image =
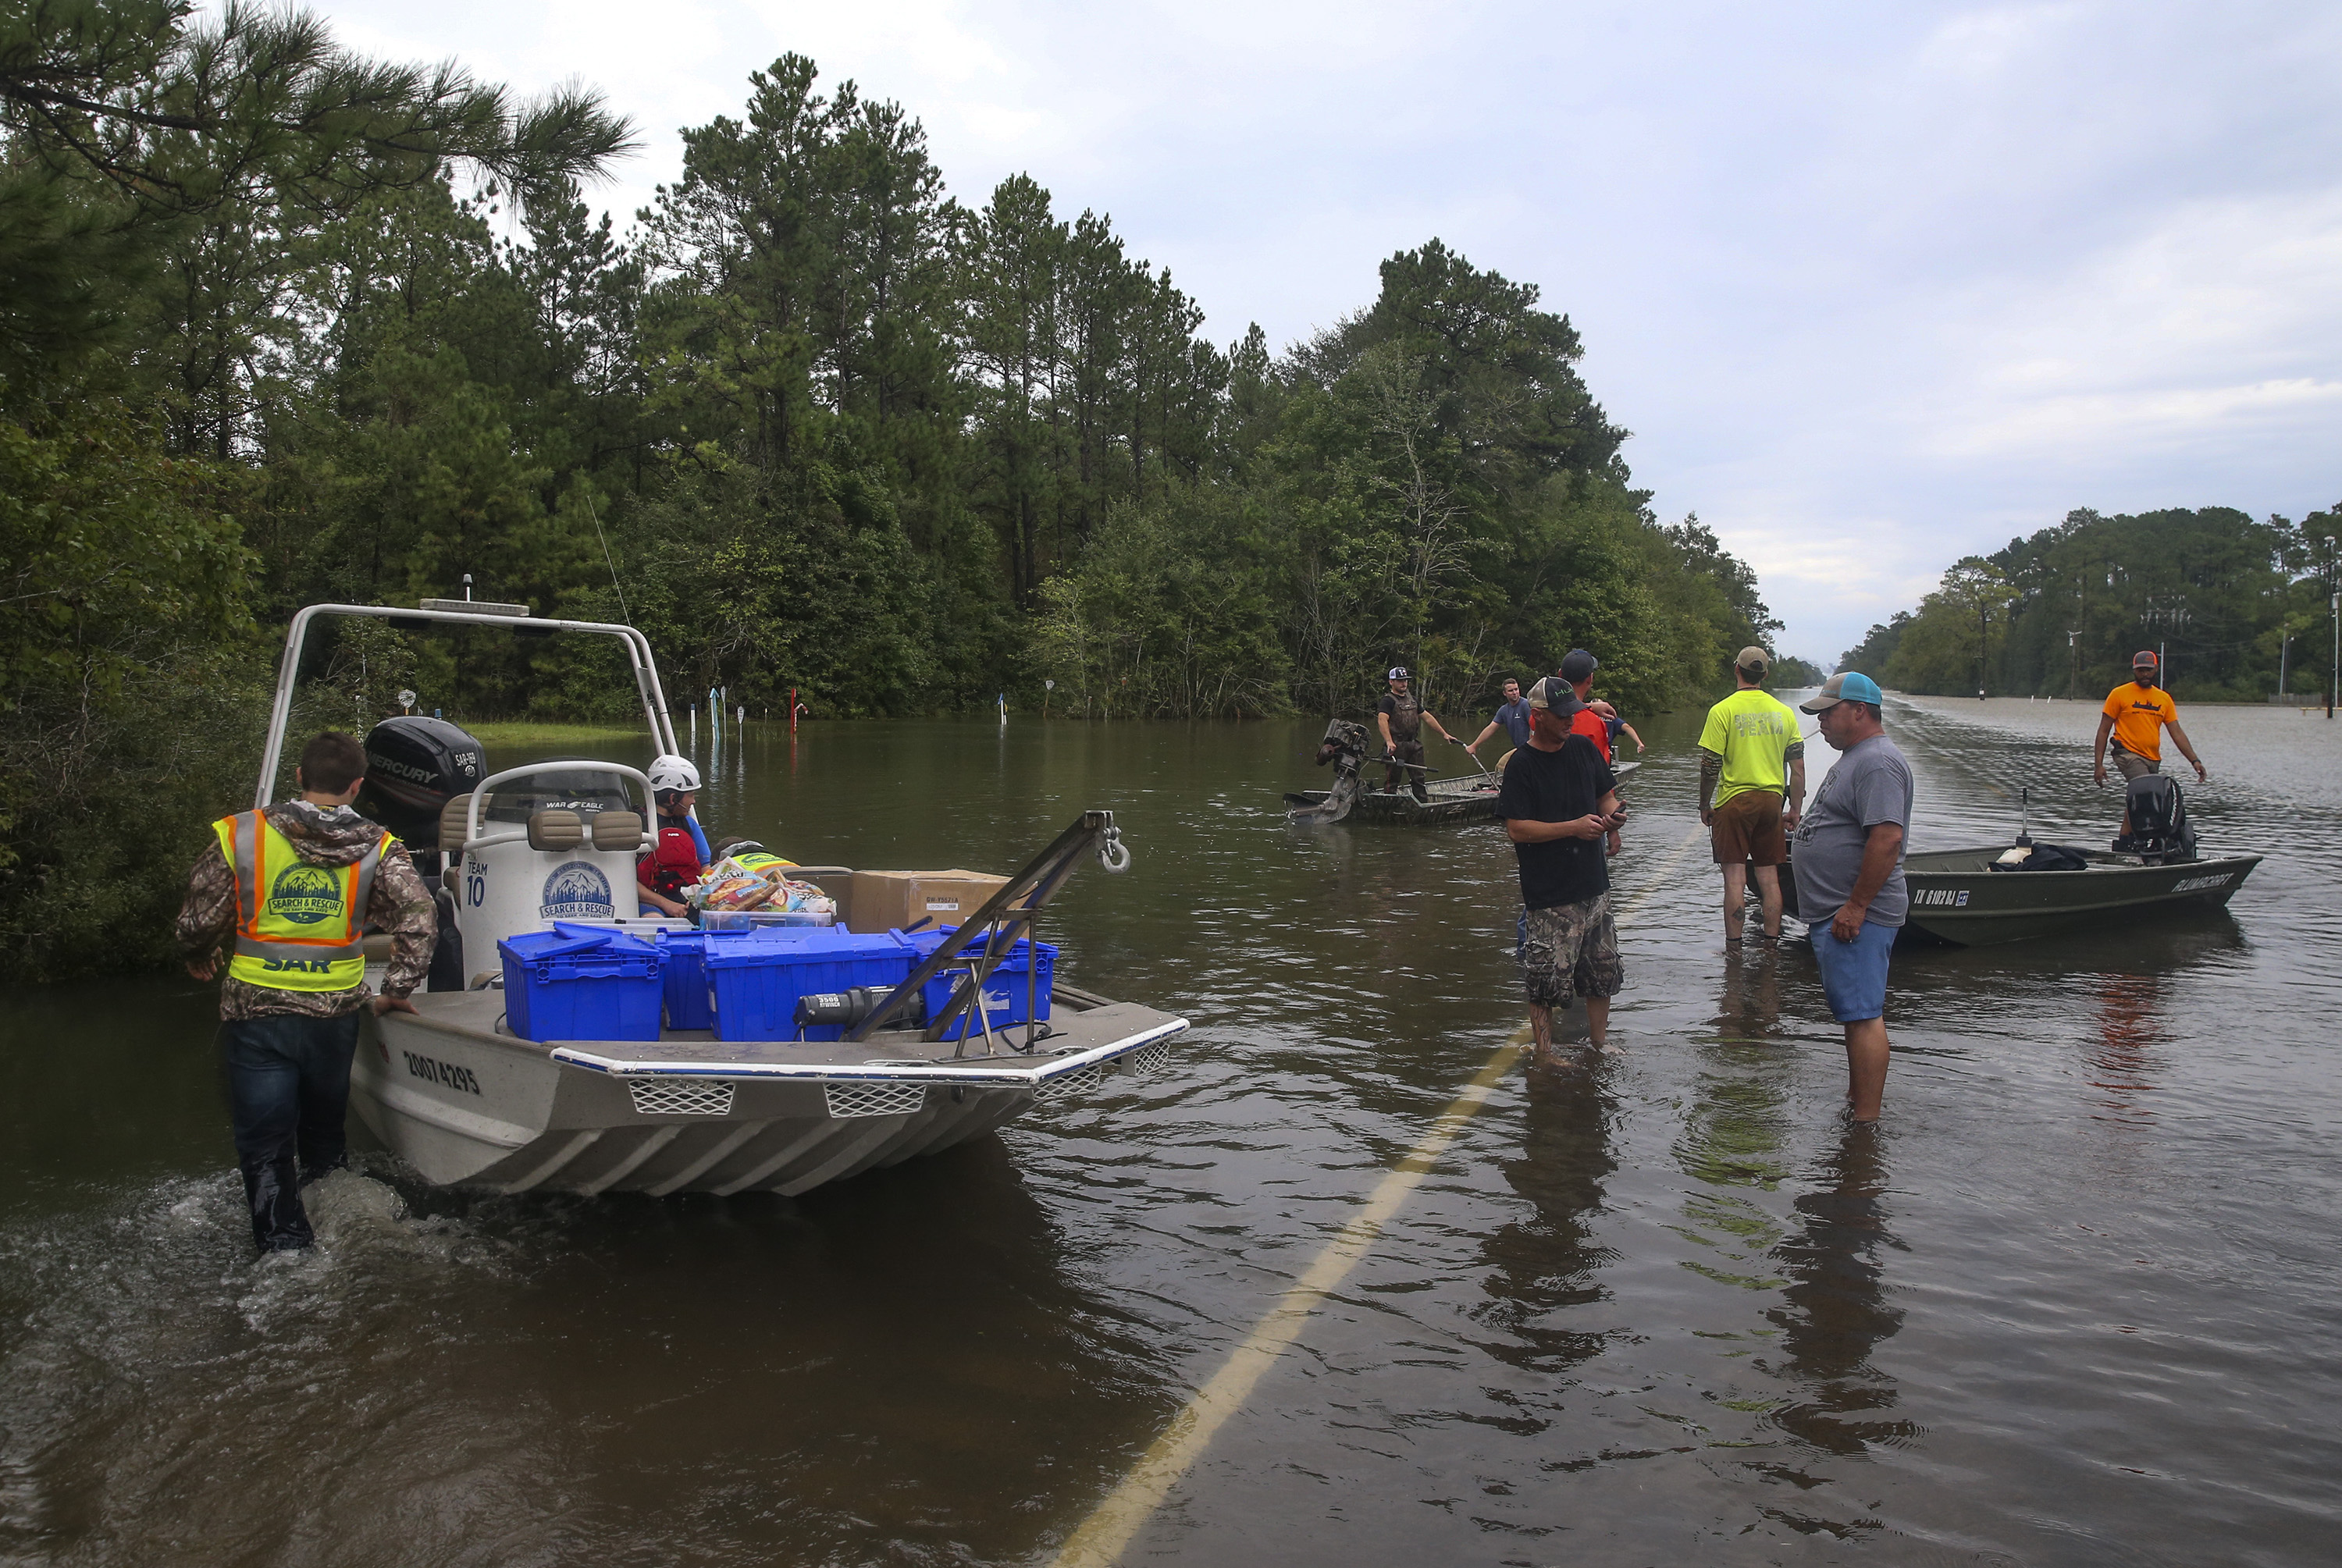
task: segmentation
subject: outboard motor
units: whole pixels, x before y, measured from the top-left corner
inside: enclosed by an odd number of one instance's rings
[[[2183,794],[2176,781],[2158,774],[2146,774],[2129,782],[2125,801],[2129,832],[2112,841],[2115,852],[2137,854],[2147,864],[2156,864],[2197,859],[2197,840],[2185,810]]]
[[[474,788],[486,773],[483,744],[454,724],[426,715],[399,715],[380,722],[365,738],[368,774],[356,804],[360,813],[387,829],[413,852],[439,849],[440,818],[449,800]]]
[[[1347,814],[1358,794],[1360,774],[1366,754],[1366,734],[1364,726],[1352,721],[1331,720],[1315,758],[1317,765],[1334,764],[1335,777],[1326,801],[1294,810],[1287,814],[1295,821],[1340,822]]]

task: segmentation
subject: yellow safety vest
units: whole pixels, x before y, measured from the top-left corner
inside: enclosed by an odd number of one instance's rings
[[[773,867],[794,868],[798,863],[762,851],[754,851],[732,856],[743,868],[761,874]]]
[[[229,976],[251,985],[291,991],[318,993],[354,990],[364,982],[361,925],[378,864],[392,838],[387,833],[356,862],[340,867],[319,865],[303,859],[293,844],[256,810],[220,819],[214,825],[224,855],[235,877],[238,916]]]

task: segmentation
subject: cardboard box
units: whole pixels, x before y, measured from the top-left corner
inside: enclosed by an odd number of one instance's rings
[[[1007,878],[957,869],[942,871],[858,871],[854,874],[846,908],[846,927],[855,933],[876,933],[892,929],[931,929],[937,925],[959,925],[974,915],[1006,882]]]

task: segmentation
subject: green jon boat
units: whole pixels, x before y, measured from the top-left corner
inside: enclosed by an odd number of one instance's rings
[[[1910,902],[1904,930],[1956,945],[1980,945],[2027,940],[2086,925],[2102,925],[2177,905],[2224,906],[2263,857],[2246,854],[2149,864],[2139,856],[2097,851],[2078,851],[2087,866],[2076,871],[2011,871],[1992,869],[2006,846],[1912,853],[1904,864]],[[1792,914],[1795,910],[1794,879],[1785,865],[1782,880]]]

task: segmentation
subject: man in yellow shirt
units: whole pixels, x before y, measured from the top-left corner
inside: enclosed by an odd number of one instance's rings
[[[1755,864],[1766,936],[1777,938],[1781,934],[1783,904],[1777,868],[1787,859],[1786,831],[1796,827],[1805,797],[1804,748],[1797,720],[1790,709],[1760,687],[1769,669],[1769,657],[1761,647],[1749,646],[1736,655],[1737,691],[1710,708],[1701,735],[1701,822],[1711,829],[1714,860],[1723,869],[1725,888],[1725,939],[1727,946],[1742,941],[1747,867]]]
[[[2134,680],[2114,689],[2107,698],[2094,744],[2094,776],[2100,786],[2107,781],[2106,755],[2111,734],[2114,762],[2127,781],[2161,770],[2160,732],[2166,728],[2183,756],[2194,766],[2200,783],[2207,774],[2177,719],[2176,703],[2158,684],[2159,661],[2155,652],[2143,650],[2133,657]]]

